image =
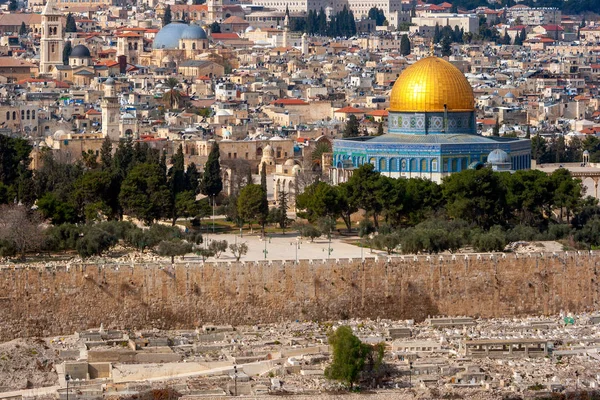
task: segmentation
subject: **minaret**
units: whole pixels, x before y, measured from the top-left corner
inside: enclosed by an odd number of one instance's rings
[[[101,103],[102,115],[102,133],[104,138],[109,137],[111,141],[118,141],[120,136],[119,119],[120,108],[116,92],[115,82],[113,78],[109,77],[104,83],[104,96]]]
[[[64,43],[63,36],[62,15],[60,11],[56,9],[52,0],[48,0],[41,14],[42,34],[40,45],[40,65],[39,74],[45,74],[51,72],[52,66],[63,65],[63,53]]]
[[[286,13],[284,21],[283,43],[283,47],[285,48],[289,47],[289,11],[286,7]]]
[[[302,36],[301,49],[303,56],[308,56],[309,51],[308,36],[305,32]]]

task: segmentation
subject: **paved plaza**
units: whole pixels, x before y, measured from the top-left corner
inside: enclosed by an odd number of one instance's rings
[[[385,252],[364,248],[351,244],[358,242],[358,238],[332,238],[331,242],[324,236],[311,242],[310,239],[299,238],[295,231],[284,235],[280,233],[268,235],[266,239],[261,237],[258,231],[254,234],[243,234],[243,236],[231,234],[203,234],[206,244],[213,240],[226,240],[229,244],[244,243],[248,244],[248,253],[242,257],[240,261],[279,260],[314,259],[327,259],[330,251],[329,259],[341,258],[364,258],[374,257]],[[218,261],[235,261],[235,258],[229,249],[221,255]],[[194,260],[200,258],[190,254],[184,260]],[[214,261],[218,259],[212,257],[207,260]],[[265,258],[265,249],[267,253]]]

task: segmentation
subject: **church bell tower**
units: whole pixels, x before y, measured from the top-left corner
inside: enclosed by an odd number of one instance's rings
[[[63,51],[64,45],[62,19],[62,14],[55,6],[52,0],[48,0],[41,15],[42,33],[40,44],[40,65],[39,74],[46,74],[52,72],[53,66],[63,65]]]
[[[102,133],[104,138],[109,137],[111,141],[118,141],[120,136],[120,128],[119,123],[120,111],[120,107],[116,91],[114,78],[110,77],[104,82],[104,96],[101,103],[102,115]]]

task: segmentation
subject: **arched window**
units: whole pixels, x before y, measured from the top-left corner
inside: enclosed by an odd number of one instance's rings
[[[30,110],[27,110],[26,113],[26,119],[29,120],[30,118]]]
[[[394,158],[392,158],[391,160],[390,158],[389,170],[393,172],[397,172],[398,170],[398,159]]]
[[[374,158],[370,158],[369,161],[369,163],[373,165],[375,168],[376,166],[376,159]]]
[[[8,110],[6,113],[6,119],[7,121],[10,120],[10,113]]]
[[[433,159],[431,163],[431,171],[433,172],[437,172],[438,170],[438,161],[437,159]]]
[[[206,42],[203,42],[202,47],[204,49],[206,49]]]
[[[386,171],[387,169],[387,165],[386,160],[385,158],[381,158],[379,161],[379,170],[382,171]]]
[[[35,118],[35,110],[32,110],[31,113],[31,118],[35,120],[36,116]]]
[[[428,169],[428,165],[426,164],[428,164],[426,159],[422,159],[421,162],[421,172],[426,172]]]
[[[186,48],[185,43],[186,42],[182,42],[182,49],[185,49]]]
[[[132,43],[128,43],[128,50],[133,50],[133,48]]]
[[[194,43],[196,42],[192,43],[192,50],[196,50],[196,43]]]
[[[136,43],[138,42],[134,43],[134,50],[136,50],[137,52],[138,48],[138,43]]]
[[[21,120],[24,120],[25,118],[25,111],[23,110],[21,110]]]
[[[12,114],[12,119],[15,120],[16,120],[17,116],[16,118],[16,113],[14,110]]]
[[[401,162],[401,171],[406,172],[407,170],[407,161],[406,159],[402,159]]]
[[[417,160],[415,159],[411,159],[410,162],[410,171],[415,172],[417,171]]]

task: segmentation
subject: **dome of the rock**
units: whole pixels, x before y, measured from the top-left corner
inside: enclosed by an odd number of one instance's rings
[[[427,57],[413,64],[404,70],[394,84],[390,98],[390,111],[405,112],[444,112],[446,104],[446,111],[474,111],[474,96],[471,86],[461,71],[449,62],[437,57]]]

